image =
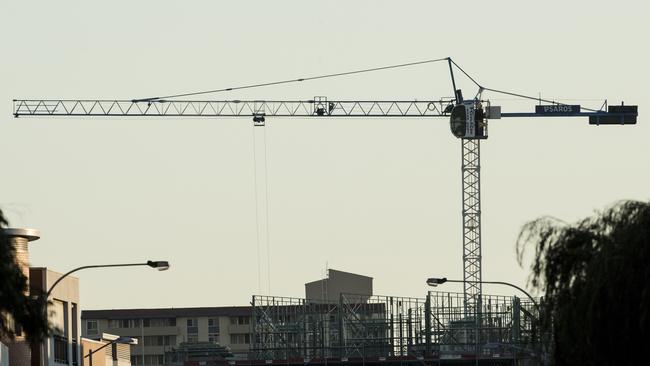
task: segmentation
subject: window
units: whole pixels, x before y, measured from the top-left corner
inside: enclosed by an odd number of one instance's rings
[[[231,325],[248,325],[250,322],[250,317],[246,316],[239,316],[237,317],[230,317]]]
[[[164,356],[162,355],[145,355],[144,359],[145,363],[146,366],[153,365],[163,365],[164,363]]]
[[[176,345],[176,336],[170,336],[168,335],[164,336],[160,335],[162,336],[145,336],[144,339],[144,345],[147,346],[165,346]]]
[[[187,341],[191,343],[195,343],[198,342],[198,320],[195,318],[190,318],[186,320],[187,328],[187,334],[188,336]]]
[[[208,333],[211,334],[219,334],[220,329],[219,324],[218,318],[212,318],[208,319]]]
[[[234,333],[230,335],[231,339],[231,344],[250,344],[250,334],[240,334]]]
[[[89,335],[97,335],[98,333],[98,324],[96,320],[90,320],[86,321],[86,334]]]
[[[78,333],[78,329],[77,314],[78,308],[76,303],[71,303],[71,309],[70,307],[71,313],[72,333],[72,337],[71,337],[73,342],[77,342],[78,336],[77,331]]]
[[[140,326],[140,319],[111,319],[113,320],[109,320],[109,328],[139,328]]]
[[[143,326],[146,327],[162,327],[175,326],[176,324],[175,318],[154,318],[150,319],[143,319]]]
[[[212,343],[218,343],[219,341],[219,335],[220,331],[219,324],[219,319],[217,318],[209,318],[208,321],[208,341]]]
[[[68,342],[67,338],[57,335],[53,335],[54,347],[54,361],[58,363],[62,363],[67,364],[68,362]]]

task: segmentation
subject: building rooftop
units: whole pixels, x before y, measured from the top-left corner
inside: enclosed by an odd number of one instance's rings
[[[100,310],[83,310],[81,316],[82,319],[129,319],[152,318],[198,317],[213,316],[243,316],[252,314],[252,306],[226,306],[224,307],[203,307],[181,308],[136,309],[122,309]]]

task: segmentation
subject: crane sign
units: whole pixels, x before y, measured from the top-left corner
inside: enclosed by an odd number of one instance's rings
[[[449,118],[451,133],[461,140],[462,174],[462,190],[463,272],[465,315],[477,317],[480,313],[482,288],[481,253],[480,147],[480,140],[488,138],[488,120],[513,117],[588,117],[590,125],[619,125],[636,124],[638,113],[637,106],[627,105],[607,106],[607,101],[597,110],[485,87],[479,84],[449,57],[439,59],[305,78],[191,93],[141,99],[123,100],[107,100],[17,99],[13,101],[14,117],[29,116],[142,117],[252,117],[255,126],[264,126],[266,117],[350,118],[355,117],[371,117],[418,118],[441,117]],[[454,97],[423,101],[409,100],[329,100],[324,96],[306,100],[195,100],[177,99],[183,97],[305,81],[408,66],[434,62],[448,62]],[[492,92],[537,101],[536,110],[527,112],[502,112],[500,106],[491,106],[489,100],[482,100],[482,92]],[[465,100],[460,89],[456,88],[454,69],[459,70],[479,88],[475,98]]]

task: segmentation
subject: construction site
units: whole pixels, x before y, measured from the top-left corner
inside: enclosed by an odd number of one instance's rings
[[[497,296],[484,294],[482,273],[480,143],[488,137],[488,121],[506,118],[585,118],[592,125],[621,125],[636,124],[638,106],[603,104],[597,109],[491,88],[479,83],[448,56],[438,59],[289,80],[198,92],[128,100],[14,100],[14,116],[122,117],[175,117],[246,117],[255,129],[264,129],[269,117],[317,119],[338,118],[443,118],[449,121],[451,134],[460,141],[461,187],[460,191],[463,279],[431,278],[425,282],[432,287],[447,282],[463,283],[463,293],[430,291],[419,297],[380,296],[365,288],[363,278],[347,277],[329,291],[318,291],[333,284],[315,283],[311,296],[308,283],[305,299],[256,294],[251,300],[251,318],[250,349],[246,357],[229,357],[228,350],[217,347],[180,347],[182,365],[316,364],[364,365],[369,364],[401,365],[406,364],[432,365],[455,364],[494,365],[517,365],[544,364],[546,357],[545,337],[540,330],[540,299],[535,299],[518,286],[502,282],[496,283],[518,289],[517,296]],[[453,97],[427,100],[331,100],[322,96],[307,100],[188,100],[183,98],[190,96],[331,78],[429,63],[443,63],[449,72]],[[521,111],[506,111],[485,97],[489,93],[535,102],[534,109]],[[268,205],[255,192],[259,276],[260,217],[268,216]],[[457,85],[458,73],[471,82],[476,91],[467,99]],[[268,198],[268,185],[263,196]]]
[[[538,318],[535,306],[530,300],[522,300],[517,297],[483,296],[483,304],[477,318],[467,313],[462,293],[430,292],[423,298],[413,298],[386,296],[372,296],[341,294],[339,301],[325,302],[310,302],[305,299],[264,296],[253,296],[254,340],[251,351],[251,358],[258,361],[277,360],[292,364],[322,364],[333,363],[356,364],[417,364],[478,363],[487,365],[520,364],[524,360],[532,361],[540,356],[540,337],[536,323]]]

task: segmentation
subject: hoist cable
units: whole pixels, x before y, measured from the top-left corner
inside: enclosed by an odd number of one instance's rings
[[[262,127],[264,130],[264,159],[265,201],[266,236],[267,254],[267,270],[268,290],[268,294],[271,295],[271,258],[270,235],[269,208],[269,199],[270,191],[268,179],[268,159],[267,136],[266,127]]]
[[[255,213],[256,235],[257,262],[258,292],[260,294],[262,293],[261,288],[261,265],[260,242],[259,213],[259,205],[258,190],[257,181],[258,183],[257,174],[257,166],[256,149],[255,126],[252,130],[253,136],[253,152],[254,174],[254,181]]]

